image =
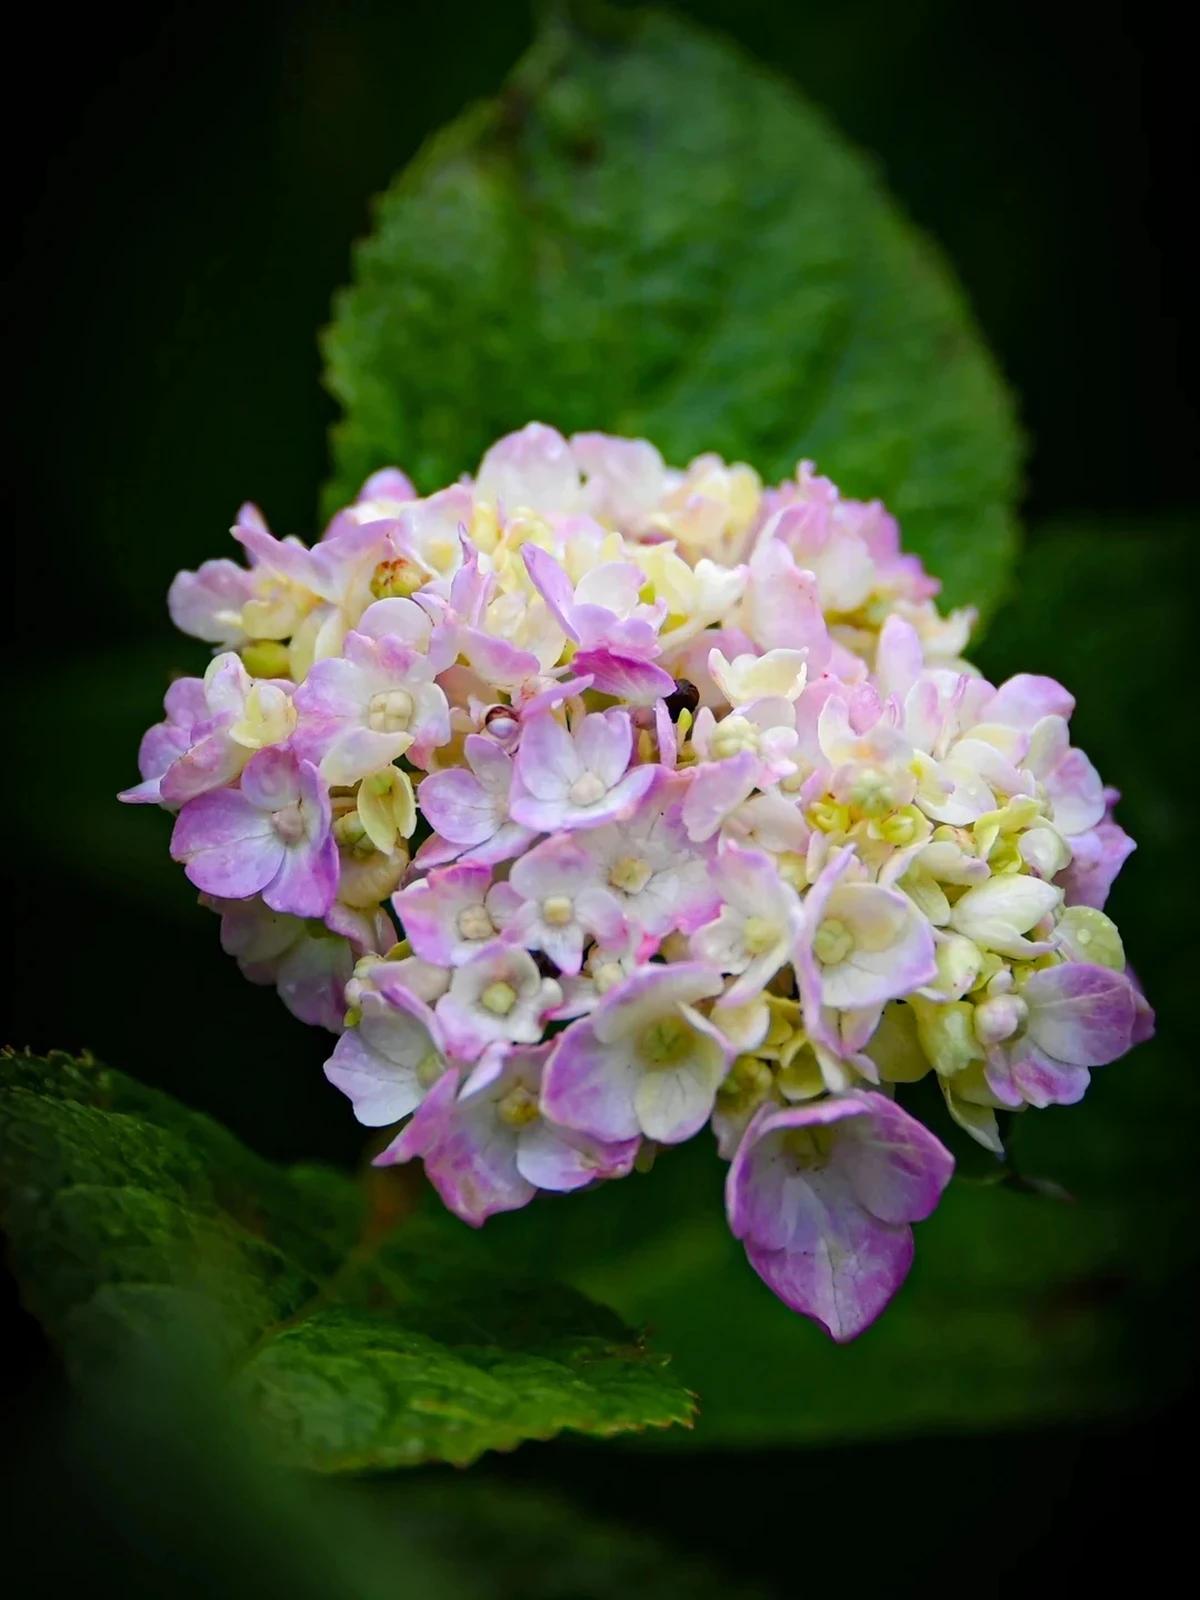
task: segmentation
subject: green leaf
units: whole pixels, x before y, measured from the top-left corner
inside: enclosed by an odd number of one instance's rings
[[[788,476],[805,455],[855,497],[882,496],[901,521],[905,540],[945,582],[945,599],[993,607],[1003,591],[1017,543],[1012,513],[1021,455],[1011,403],[944,261],[887,199],[872,169],[794,89],[724,42],[681,20],[653,13],[624,14],[571,7],[572,20],[552,19],[497,100],[474,107],[432,141],[378,204],[374,234],[356,249],[352,286],[339,295],[324,342],[328,386],[346,413],[335,429],[330,508],[351,498],[368,472],[389,461],[405,466],[426,492],[473,468],[492,439],[537,417],[566,431],[597,428],[649,437],[678,464],[706,449],[750,462],[768,479]]]
[[[415,1220],[390,1225],[406,1190],[378,1174],[373,1196],[335,1172],[317,1168],[280,1169],[256,1157],[216,1123],[89,1060],[7,1054],[2,1059],[0,1162],[5,1226],[22,1291],[77,1371],[88,1371],[125,1347],[130,1334],[200,1323],[212,1330],[223,1360],[284,1461],[328,1471],[385,1467],[434,1459],[466,1463],[484,1452],[569,1429],[600,1436],[691,1420],[692,1398],[617,1317],[570,1288],[521,1281],[493,1264],[476,1238],[455,1241]]]
[[[439,1466],[401,1473],[335,1477],[291,1471],[263,1461],[258,1441],[194,1346],[184,1338],[130,1351],[99,1383],[55,1407],[34,1448],[18,1463],[6,1501],[6,1558],[10,1570],[38,1572],[41,1595],[66,1595],[93,1586],[96,1570],[103,1570],[106,1590],[127,1600],[164,1594],[163,1572],[170,1572],[170,1600],[218,1595],[227,1600],[287,1594],[290,1600],[439,1600],[694,1600],[765,1600],[689,1544],[676,1548],[573,1504],[557,1472],[552,1493],[511,1485],[496,1471],[508,1462],[481,1463],[479,1472],[449,1473]]]

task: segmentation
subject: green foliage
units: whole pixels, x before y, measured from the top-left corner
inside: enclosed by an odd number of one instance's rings
[[[591,1515],[559,1493],[536,1492],[504,1482],[502,1457],[469,1474],[434,1466],[398,1474],[335,1478],[293,1471],[265,1461],[256,1438],[196,1346],[177,1329],[167,1340],[134,1350],[73,1401],[12,1480],[5,1552],[10,1570],[38,1572],[38,1595],[69,1594],[96,1587],[131,1600],[221,1595],[226,1600],[284,1595],[297,1600],[522,1600],[623,1600],[632,1594],[663,1600],[754,1600],[748,1588],[683,1551]]]
[[[801,455],[811,457],[852,496],[881,496],[901,519],[905,540],[945,582],[947,601],[993,607],[1003,591],[1017,544],[1012,514],[1020,452],[1010,401],[944,263],[887,199],[869,165],[789,86],[698,27],[655,13],[622,14],[576,8],[551,20],[498,99],[472,109],[434,139],[379,203],[374,234],[356,250],[353,285],[341,294],[324,344],[328,385],[346,413],[335,431],[330,508],[350,498],[368,472],[389,461],[405,466],[426,492],[472,468],[493,438],[536,417],[568,431],[595,428],[652,438],[677,463],[705,449],[750,462],[768,478],[789,476]]]
[[[209,1119],[88,1060],[4,1056],[0,1177],[13,1263],[30,1308],[44,1321],[76,1371],[91,1371],[125,1349],[131,1332],[164,1336],[181,1326],[206,1328],[283,1461],[330,1471],[392,1466],[433,1459],[465,1464],[484,1452],[570,1429],[600,1436],[691,1419],[692,1398],[617,1318],[571,1289],[523,1281],[494,1267],[475,1238],[451,1242],[442,1232],[401,1220],[406,1192],[382,1176],[371,1192],[324,1168],[274,1168]]]

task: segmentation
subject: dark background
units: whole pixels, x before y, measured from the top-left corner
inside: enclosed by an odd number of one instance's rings
[[[163,598],[174,570],[220,553],[237,503],[252,496],[276,529],[311,536],[333,405],[320,389],[316,337],[376,194],[430,132],[496,85],[530,38],[522,3],[258,3],[126,7],[66,18],[46,8],[10,61],[9,185],[20,228],[6,256],[14,585],[7,615],[17,734],[6,794],[16,950],[9,1042],[95,1052],[209,1110],[270,1156],[354,1160],[358,1132],[318,1070],[324,1043],[239,977],[165,855],[165,818],[118,809],[107,797],[133,777],[136,742],[172,669],[197,670],[204,652],[171,634]],[[1087,604],[1112,613],[1095,649],[1141,677],[1148,703],[1178,705],[1176,750],[1140,750],[1135,716],[1117,723],[1093,706],[1085,744],[1127,793],[1154,760],[1158,787],[1137,820],[1148,833],[1116,912],[1170,1035],[1172,994],[1185,994],[1188,927],[1171,850],[1191,810],[1195,706],[1169,675],[1189,668],[1196,449],[1185,376],[1194,370],[1190,60],[1175,9],[1164,5],[977,5],[890,0],[705,0],[677,8],[724,30],[798,82],[881,166],[894,195],[948,252],[1020,401],[1031,445],[1025,510],[1032,560],[1048,563],[1090,529],[1098,569],[1117,563]],[[830,1552],[808,1547],[803,1529],[869,1514],[876,1532],[857,1553],[850,1589],[969,1586],[988,1595],[1075,1579],[1102,1531],[1106,1560],[1172,1540],[1173,1451],[1188,1453],[1182,1417],[1138,1416],[1123,1427],[756,1457],[620,1457],[575,1446],[532,1447],[482,1470],[493,1478],[555,1484],[581,1506],[617,1515],[788,1594],[817,1581]],[[138,1593],[191,1593],[168,1548],[148,1560],[56,1420],[62,1405],[52,1358],[12,1303],[18,1357],[3,1367],[12,1460],[25,1480],[26,1552],[57,1546],[41,1581],[65,1585],[83,1573],[52,1531],[62,1518],[91,1552],[85,1571]],[[1041,637],[1017,602],[980,653],[987,670],[1056,667],[1015,654]],[[1123,630],[1121,605],[1133,590],[1154,600]],[[1139,1509],[1152,1476],[1154,1535]]]

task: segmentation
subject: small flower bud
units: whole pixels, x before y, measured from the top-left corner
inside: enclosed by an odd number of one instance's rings
[[[370,581],[370,592],[376,600],[388,598],[407,598],[423,587],[428,580],[428,574],[417,563],[406,557],[381,561],[376,568]]]
[[[1028,1017],[1028,1008],[1019,996],[1008,994],[989,999],[976,1006],[974,1019],[976,1036],[985,1048],[995,1045],[1015,1035]]]
[[[983,967],[983,956],[977,945],[962,935],[952,935],[938,943],[935,952],[938,968],[938,988],[953,1000],[958,1000],[975,987]]]
[[[486,713],[484,719],[484,729],[501,744],[507,744],[516,737],[520,729],[520,721],[513,707],[505,705],[493,705]]]
[[[247,670],[252,676],[262,678],[286,678],[289,674],[289,653],[287,645],[278,640],[266,639],[255,639],[242,646],[241,655]]]
[[[910,1002],[916,1015],[918,1036],[922,1047],[940,1077],[950,1077],[964,1070],[972,1060],[982,1055],[974,1030],[974,1006],[964,1001],[941,1004],[919,1000],[914,997]]]

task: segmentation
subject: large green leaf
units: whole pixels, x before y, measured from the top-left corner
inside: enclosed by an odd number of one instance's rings
[[[434,139],[379,203],[374,234],[355,251],[353,284],[339,296],[325,343],[328,385],[346,412],[335,432],[331,506],[347,499],[369,471],[389,461],[404,465],[427,491],[473,468],[491,439],[535,417],[567,430],[598,428],[650,437],[676,462],[708,449],[751,462],[768,478],[787,476],[808,455],[854,496],[882,496],[902,521],[905,539],[945,581],[948,601],[994,605],[1014,557],[1019,447],[1010,401],[945,264],[886,198],[869,165],[788,85],[712,35],[665,15],[574,8],[550,21],[498,100],[474,108]]]
[[[598,1436],[690,1420],[692,1398],[616,1317],[572,1289],[526,1282],[496,1270],[475,1239],[455,1242],[415,1221],[387,1227],[390,1215],[347,1178],[319,1168],[279,1169],[253,1155],[214,1122],[91,1062],[8,1054],[2,1060],[0,1157],[5,1229],[26,1299],[80,1370],[124,1347],[131,1330],[160,1332],[182,1324],[207,1326],[283,1460],[326,1470],[391,1466],[435,1458],[464,1464],[483,1452],[572,1429]],[[396,1197],[384,1179],[387,1208]]]

